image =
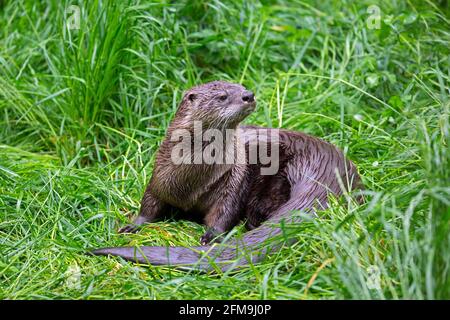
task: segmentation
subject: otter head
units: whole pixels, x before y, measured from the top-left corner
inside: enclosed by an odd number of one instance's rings
[[[191,120],[198,121],[202,121],[207,126],[219,128],[223,127],[228,128],[234,127],[253,111],[256,105],[254,94],[243,86],[239,84],[230,83],[223,81],[215,81],[197,86],[190,89],[184,95],[180,108],[184,108]]]

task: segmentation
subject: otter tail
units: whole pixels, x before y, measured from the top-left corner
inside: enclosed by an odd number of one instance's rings
[[[142,246],[140,247],[114,247],[97,249],[89,252],[95,255],[105,255],[118,256],[130,261],[146,264],[159,265],[191,265],[200,260],[202,253],[208,250],[208,246],[186,248],[182,247],[172,247],[150,246]]]
[[[269,221],[260,227],[248,232],[240,239],[234,239],[229,242],[211,245],[191,247],[170,247],[152,246],[130,247],[115,247],[96,249],[90,252],[92,255],[115,256],[119,256],[126,260],[145,264],[175,266],[182,269],[195,269],[205,271],[213,270],[218,268],[223,271],[252,263],[258,263],[268,251],[268,245],[263,243],[268,239],[280,234],[282,230],[279,226],[270,226]],[[273,244],[271,240],[270,245],[271,249],[274,248]]]

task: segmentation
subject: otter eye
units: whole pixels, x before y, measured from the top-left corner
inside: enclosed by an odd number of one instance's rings
[[[219,96],[218,95],[218,100],[221,101],[225,101],[227,98],[228,97],[227,94],[223,94]]]

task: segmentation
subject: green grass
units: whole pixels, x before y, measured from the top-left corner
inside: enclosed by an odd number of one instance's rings
[[[367,28],[368,8],[375,1],[177,1],[173,4],[145,1],[44,1],[7,0],[0,3],[0,299],[108,298],[182,299],[335,299],[339,298],[412,299],[450,299],[450,169],[449,160],[450,56],[450,15],[447,1],[378,1],[382,19],[379,30]],[[266,259],[262,264],[226,274],[201,274],[151,266],[145,267],[111,258],[84,256],[86,248],[129,244],[166,245],[197,245],[204,228],[193,223],[169,221],[152,224],[136,235],[118,235],[116,230],[138,212],[140,198],[152,171],[154,155],[185,88],[214,79],[241,82],[256,93],[259,108],[245,123],[299,130],[315,135],[340,146],[357,165],[367,188],[368,202],[360,207],[344,200],[322,214],[322,218],[292,227],[299,241]],[[65,28],[68,5],[79,5],[81,15],[79,31]],[[368,280],[374,267],[380,274],[380,289],[371,289]]]

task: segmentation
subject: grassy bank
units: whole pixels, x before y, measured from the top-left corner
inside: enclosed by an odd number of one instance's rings
[[[449,154],[450,62],[450,15],[447,1],[178,1],[174,3],[142,1],[44,1],[7,0],[0,3],[0,299],[49,299],[56,298],[237,299],[450,298],[450,173]],[[299,242],[266,259],[262,264],[231,273],[208,275],[156,267],[141,267],[116,259],[84,256],[85,248],[116,245],[198,245],[204,227],[192,223],[169,221],[152,224],[136,235],[119,235],[116,230],[137,213],[141,196],[152,171],[154,155],[184,91],[192,85],[216,79],[241,82],[257,94],[258,110],[244,122],[296,130],[316,135],[339,146],[357,165],[367,188],[368,202],[360,207],[343,201],[322,214],[322,218],[295,227]]]

